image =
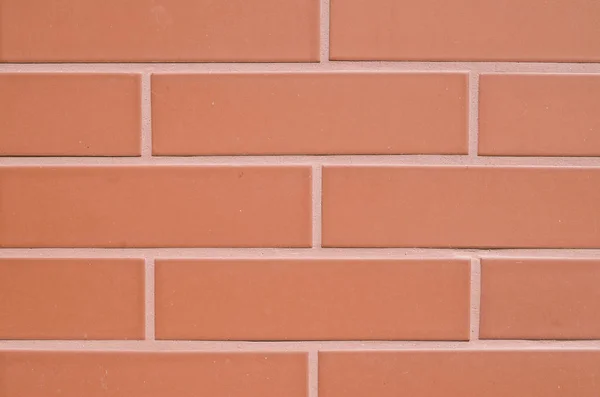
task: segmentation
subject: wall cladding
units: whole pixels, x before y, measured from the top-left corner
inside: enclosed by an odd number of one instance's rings
[[[0,0],[0,397],[264,396],[273,397],[461,396],[597,397],[600,393],[600,2],[586,0],[524,1],[344,0],[45,0]]]

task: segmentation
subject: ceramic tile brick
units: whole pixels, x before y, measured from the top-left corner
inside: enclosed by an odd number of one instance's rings
[[[549,74],[533,75],[487,74],[481,76],[480,88],[479,133],[479,154],[484,155],[527,156],[600,156],[600,114],[597,109],[600,96],[600,75]]]
[[[435,351],[419,350],[410,351],[320,352],[319,357],[319,397],[361,397],[366,396],[395,397],[400,395],[414,397],[451,396],[472,397],[482,396],[491,397],[520,396],[537,397],[596,397],[600,392],[600,385],[596,380],[600,375],[600,350],[556,351],[531,350],[517,351]]]
[[[0,61],[9,62],[269,62],[317,61],[319,52],[319,2],[315,0],[257,0],[253,1],[235,0],[222,1],[202,0],[173,0],[162,2],[151,0],[46,0],[1,0],[0,5],[0,21],[2,41],[0,48]]]
[[[467,154],[467,74],[447,73],[272,73],[268,74],[210,73],[206,74],[160,74],[152,76],[153,132],[153,152],[158,155],[321,154]]]
[[[391,247],[536,248],[600,248],[600,237],[598,204],[600,200],[600,168],[508,167],[416,166],[326,166],[323,171],[323,244],[328,247]]]
[[[45,167],[0,167],[0,186],[3,210],[0,214],[0,246],[5,247],[241,247],[306,247],[311,245],[311,171],[309,167],[211,166],[49,166]]]
[[[508,61],[531,62],[598,62],[600,58],[600,27],[597,17],[600,12],[600,3],[587,0],[557,0],[549,2],[544,0],[508,0],[483,2],[478,0],[441,1],[435,0],[331,0],[330,58],[334,60],[449,61]]]
[[[466,260],[207,260],[157,260],[156,267],[156,334],[158,339],[249,340],[388,340],[394,339],[433,340],[438,339],[469,340],[469,292],[470,267]]]
[[[57,156],[139,156],[141,151],[140,143],[141,135],[141,87],[139,75],[130,74],[64,73],[0,73],[0,155]]]
[[[554,259],[483,259],[482,264],[481,319],[480,338],[487,339],[600,339],[600,260]]]
[[[0,339],[144,339],[144,261],[139,259],[0,259]]]
[[[141,396],[154,397],[180,396],[187,397],[206,395],[213,397],[226,397],[236,395],[252,397],[307,397],[307,370],[305,353],[262,353],[176,352],[135,352],[83,351],[79,352],[3,351],[0,355],[0,371],[3,381],[3,396],[14,397],[46,396],[77,397],[81,396],[96,397],[104,396],[119,397]]]

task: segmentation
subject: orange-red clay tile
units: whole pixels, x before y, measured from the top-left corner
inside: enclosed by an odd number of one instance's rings
[[[302,166],[62,166],[31,167],[0,167],[0,190],[2,194],[0,205],[0,247],[258,247],[307,247],[311,245],[311,168]]]
[[[144,261],[140,259],[0,259],[0,339],[144,339]]]
[[[600,350],[556,351],[531,350],[519,351],[422,351],[411,351],[319,352],[319,397],[363,397],[367,396],[390,397],[406,396],[415,397],[499,397],[516,396],[539,397],[597,397],[600,393]]]
[[[323,170],[323,245],[327,247],[433,247],[518,248],[600,248],[600,212],[597,207],[600,202],[600,169],[594,168],[521,167],[403,166],[326,166]]]
[[[140,156],[141,122],[141,87],[139,75],[126,74],[50,73],[0,73],[0,155],[53,156]]]
[[[157,397],[177,396],[184,397],[209,396],[214,397],[246,396],[251,397],[307,397],[307,364],[306,353],[219,353],[197,352],[99,352],[81,351],[77,352],[5,351],[0,353],[0,379],[2,386],[0,393],[3,397],[30,397],[34,396],[55,397],[130,397],[134,396]]]
[[[482,263],[481,314],[480,338],[487,339],[600,339],[600,264],[600,260],[554,259],[484,259]]]
[[[587,0],[507,0],[497,1],[463,0],[446,1],[434,0],[331,0],[330,58],[336,60],[505,61],[558,62],[600,62],[600,25],[597,20],[600,13],[600,2]]]
[[[466,74],[400,73],[347,73],[300,73],[242,74],[236,73],[214,74],[160,74],[152,76],[152,94],[153,152],[158,155],[329,154],[467,154],[467,78]]]
[[[192,62],[215,61],[224,62],[319,61],[319,0],[230,0],[224,1],[202,0],[172,0],[159,2],[155,0],[0,0],[0,62]]]
[[[469,302],[470,266],[467,260],[226,260],[205,259],[201,260],[157,260],[156,265],[156,339],[249,340],[469,340]]]
[[[600,96],[600,75],[555,75],[551,74],[537,75],[514,75],[490,74],[481,76],[480,86],[479,133],[479,155],[532,156],[600,156],[600,114],[598,105]]]

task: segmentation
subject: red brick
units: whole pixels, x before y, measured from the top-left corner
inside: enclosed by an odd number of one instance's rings
[[[597,18],[600,13],[600,2],[585,0],[514,0],[492,1],[470,0],[440,1],[436,0],[331,0],[331,60],[413,60],[446,61],[522,61],[545,62],[600,62],[600,25]]]
[[[140,156],[141,114],[141,87],[139,75],[128,74],[38,73],[0,73],[0,155],[18,155],[37,156],[44,155],[61,156]]]
[[[0,353],[0,378],[2,382],[2,397],[29,397],[34,396],[57,397],[104,397],[129,397],[133,396],[160,397],[172,396],[185,397],[207,396],[216,397],[241,396],[256,397],[307,397],[306,353],[214,353],[192,352],[73,352],[5,351]]]
[[[231,0],[223,1],[201,0],[173,0],[162,2],[151,0],[0,0],[0,21],[2,40],[0,51],[0,61],[9,62],[144,62],[261,61],[317,61],[319,56],[319,0]]]
[[[600,339],[600,264],[600,260],[550,259],[483,259],[482,264],[481,321],[480,337],[484,339]]]
[[[225,166],[66,166],[27,167],[0,167],[0,190],[2,194],[2,210],[0,214],[0,247],[227,247],[306,247],[311,245],[311,171],[309,167]]]
[[[516,167],[410,166],[328,166],[323,169],[323,245],[329,247],[431,247],[520,248],[600,248],[600,212],[597,207],[600,200],[600,168]]]
[[[153,152],[160,155],[311,154],[465,154],[467,150],[467,78],[466,74],[400,73],[352,73],[300,73],[242,74],[236,73],[214,74],[161,74],[152,76],[153,136]]]
[[[479,154],[486,155],[530,156],[600,156],[600,116],[598,104],[600,96],[600,76],[592,75],[513,75],[492,74],[481,76],[480,89],[479,132]]]
[[[361,397],[365,396],[394,397],[400,396],[421,397],[445,396],[476,397],[482,396],[491,397],[522,396],[535,397],[597,397],[600,392],[600,384],[596,381],[600,374],[600,350],[559,351],[433,351],[405,351],[323,352],[319,354],[319,397]]]
[[[159,260],[156,264],[156,334],[158,339],[247,340],[382,340],[402,339],[423,340],[469,340],[469,293],[470,266],[467,260],[226,260],[204,259],[200,260]]]
[[[144,262],[140,259],[0,259],[0,339],[144,339]]]

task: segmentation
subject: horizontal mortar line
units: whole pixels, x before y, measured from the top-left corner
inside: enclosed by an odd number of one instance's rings
[[[289,248],[0,248],[0,258],[120,258],[173,259],[197,258],[220,259],[373,259],[441,259],[460,258],[464,259],[473,258],[535,258],[596,259],[600,258],[600,249],[454,249],[432,248],[307,248],[303,249]]]
[[[525,62],[409,62],[405,61],[397,62],[365,61],[331,61],[320,63],[168,63],[0,63],[0,73],[9,72],[88,72],[135,73],[188,72],[192,73],[199,72],[308,72],[331,71],[355,71],[359,72],[376,71],[437,72],[476,71],[486,73],[500,72],[531,73],[600,73],[600,63],[559,63]]]
[[[285,341],[278,342],[272,341],[267,342],[229,341],[158,341],[151,340],[135,341],[68,341],[48,340],[6,341],[0,341],[0,350],[44,350],[91,351],[169,351],[235,352],[242,351],[266,352],[297,351],[307,352],[312,350],[327,351],[337,351],[352,350],[356,351],[415,350],[473,350],[477,351],[494,350],[580,350],[587,349],[600,350],[600,340],[580,341],[568,341],[542,340],[538,341],[524,340],[481,340],[466,342],[428,341]]]
[[[600,157],[489,157],[462,155],[292,155],[258,156],[158,156],[145,158],[139,157],[0,157],[0,165],[31,165],[35,166],[54,165],[218,165],[363,165],[419,165],[442,166],[446,165],[473,166],[555,166],[566,167],[573,166],[578,167],[585,166],[596,167],[600,166]]]

